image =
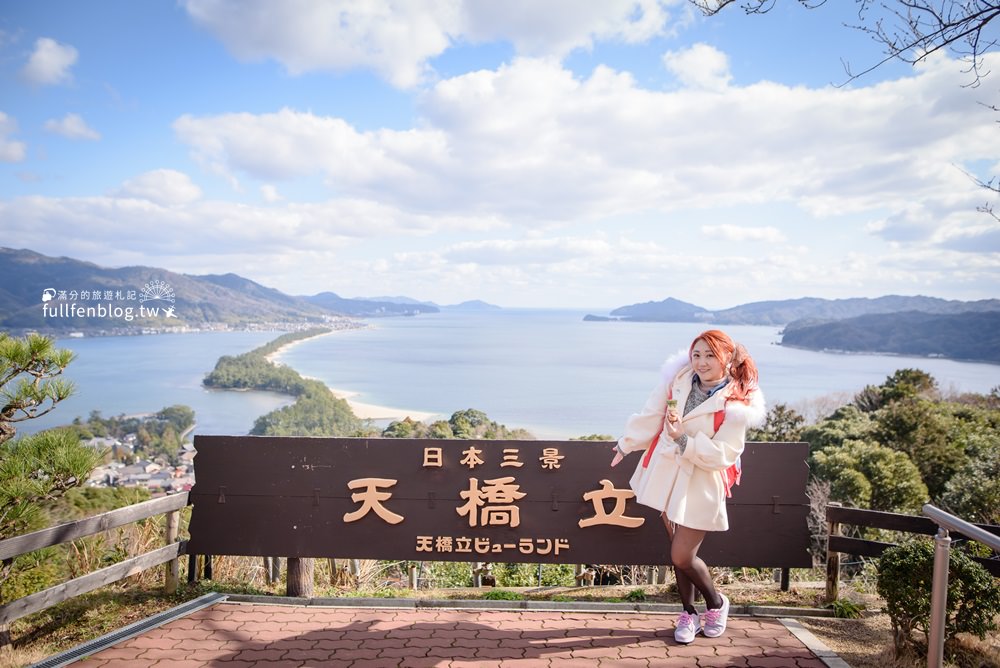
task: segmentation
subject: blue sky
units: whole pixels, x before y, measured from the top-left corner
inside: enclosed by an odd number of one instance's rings
[[[895,61],[848,83],[842,60],[859,71],[883,58],[878,45],[852,28],[854,2],[829,2],[812,11],[786,0],[765,16],[745,16],[737,6],[705,18],[685,0],[338,2],[237,0],[113,1],[31,0],[0,5],[0,245],[86,260],[105,266],[148,265],[191,274],[234,272],[295,295],[331,290],[345,296],[405,295],[446,304],[476,298],[507,306],[607,307],[673,297],[713,309],[770,299],[921,294],[967,300],[999,297],[1000,222],[976,209],[992,200],[966,173],[985,179],[1000,172],[1000,132],[986,104],[997,104],[996,73],[972,89],[963,63],[943,55],[914,67]]]

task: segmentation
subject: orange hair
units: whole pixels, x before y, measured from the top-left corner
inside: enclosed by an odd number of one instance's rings
[[[696,343],[700,340],[704,341],[718,360],[722,361],[726,372],[732,378],[733,390],[730,394],[730,399],[749,404],[749,393],[758,387],[758,371],[754,361],[743,345],[733,342],[730,336],[719,330],[712,329],[701,333],[693,340],[689,349],[689,358]]]

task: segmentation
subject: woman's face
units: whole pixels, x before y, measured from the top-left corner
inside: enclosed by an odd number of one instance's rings
[[[725,362],[717,358],[707,343],[703,340],[699,338],[694,344],[691,351],[691,364],[693,369],[698,375],[702,382],[707,385],[713,382],[720,382],[723,378],[725,374]]]

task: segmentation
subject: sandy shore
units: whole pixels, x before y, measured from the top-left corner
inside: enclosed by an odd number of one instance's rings
[[[345,400],[357,416],[362,419],[385,420],[401,420],[407,417],[416,421],[425,421],[437,416],[439,414],[429,412],[383,406],[358,401],[354,399],[360,393],[340,389],[330,388],[331,392],[337,397]]]
[[[356,416],[361,419],[382,420],[401,420],[407,417],[416,421],[425,421],[439,415],[431,412],[383,406],[359,401],[355,399],[361,393],[348,390],[329,388],[335,396],[346,401]],[[333,330],[333,331],[304,339],[302,339],[285,344],[266,356],[267,360],[276,365],[288,366],[278,359],[286,351],[301,342],[335,334],[342,330]],[[325,382],[320,379],[302,374],[304,378]]]

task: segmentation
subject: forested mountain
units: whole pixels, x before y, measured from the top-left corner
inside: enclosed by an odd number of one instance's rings
[[[129,327],[199,326],[218,323],[235,326],[257,323],[280,322],[317,323],[336,315],[363,317],[437,311],[433,306],[407,306],[386,302],[343,299],[331,292],[308,297],[292,296],[232,273],[197,275],[181,274],[154,267],[140,266],[109,268],[66,257],[49,257],[30,250],[0,247],[0,327],[12,329],[74,330],[85,331]],[[80,308],[103,306],[124,309],[132,307],[134,316],[127,320],[122,316],[63,314],[47,317],[43,311],[43,294],[51,290],[48,309],[75,304]],[[144,290],[150,295],[153,287],[170,299],[155,299],[144,303],[174,310],[169,318],[143,316],[139,310]]]
[[[708,321],[711,317],[711,312],[701,307],[672,298],[668,298],[659,302],[648,302],[621,307],[611,311],[611,316],[625,321],[655,321],[678,322],[689,322]]]
[[[888,353],[919,356],[938,356],[953,359],[1000,363],[1000,312],[970,312],[944,315],[914,311],[869,315],[832,321],[803,320],[790,323],[783,332],[781,344],[819,350]]]
[[[1000,312],[1000,300],[994,299],[967,302],[922,296],[905,296],[891,295],[877,298],[824,299],[814,298],[755,302],[715,311],[672,298],[657,302],[648,302],[621,307],[611,311],[611,318],[625,321],[700,322],[715,324],[782,325],[803,319],[837,320],[871,314],[916,311],[938,314],[952,314],[974,312]]]

